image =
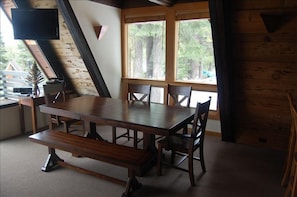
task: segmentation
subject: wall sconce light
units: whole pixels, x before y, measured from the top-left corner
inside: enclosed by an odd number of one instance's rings
[[[107,31],[108,27],[109,26],[99,25],[97,26],[94,27],[94,28],[96,36],[98,40],[101,40],[106,31]]]

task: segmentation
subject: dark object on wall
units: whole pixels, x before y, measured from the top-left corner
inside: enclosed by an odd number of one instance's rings
[[[285,13],[261,13],[261,17],[265,26],[267,30],[267,32],[272,33],[276,31],[283,25],[289,21],[294,17],[294,15],[290,15]]]
[[[59,28],[58,13],[58,9],[29,9],[11,8],[12,16],[12,22],[14,33],[14,39],[20,39],[25,40],[23,39],[36,40],[42,40],[59,39]]]

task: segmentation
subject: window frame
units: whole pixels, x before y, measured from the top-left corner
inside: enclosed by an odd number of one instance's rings
[[[122,98],[125,99],[127,94],[127,87],[128,83],[132,83],[151,84],[152,86],[164,88],[164,103],[166,103],[167,87],[168,84],[181,85],[188,85],[192,86],[192,89],[199,91],[217,92],[217,85],[206,84],[191,82],[178,81],[175,79],[176,75],[176,70],[177,40],[178,31],[177,30],[177,21],[182,20],[187,20],[201,18],[210,18],[209,11],[208,2],[196,2],[192,3],[187,3],[177,4],[171,7],[159,6],[137,8],[123,9],[121,15],[121,21],[122,59],[122,77],[121,82]],[[128,42],[127,35],[129,23],[138,22],[143,22],[153,20],[163,19],[165,16],[166,24],[166,40],[165,47],[166,45],[165,64],[165,80],[137,79],[128,77],[127,66],[127,52]],[[211,110],[209,114],[209,119],[219,120],[219,108],[217,105],[217,110]]]

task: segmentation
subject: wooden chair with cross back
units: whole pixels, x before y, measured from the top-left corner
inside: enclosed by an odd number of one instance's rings
[[[64,88],[64,83],[62,82],[57,83],[47,84],[43,86],[44,90],[45,102],[47,104],[61,102],[65,102],[67,97]],[[73,119],[65,117],[54,115],[49,115],[49,128],[52,129],[55,127],[62,125],[63,125],[63,128],[66,133],[69,133],[70,131],[69,129],[71,125],[76,124],[81,124],[83,128],[83,125],[80,120]],[[83,130],[85,129],[80,129]]]
[[[167,104],[171,106],[182,107],[190,107],[191,96],[192,88],[191,86],[180,86],[172,85],[168,84],[168,89]],[[183,131],[185,133],[187,133],[187,127],[185,127]]]
[[[158,141],[158,152],[157,173],[160,177],[162,171],[163,149],[171,151],[171,159],[169,163],[166,163],[170,166],[188,172],[191,184],[191,187],[195,185],[194,173],[194,169],[193,160],[199,160],[202,168],[202,172],[206,172],[206,169],[204,159],[204,139],[209,110],[211,99],[210,97],[209,100],[203,103],[197,103],[196,109],[194,117],[193,125],[191,133],[187,134],[182,133],[178,133],[169,136],[164,139]],[[180,164],[184,162],[188,158],[188,168],[181,167]],[[194,156],[194,152],[199,148],[199,157]],[[176,155],[182,156],[178,162],[175,162]]]
[[[128,84],[128,100],[131,101],[135,101],[139,102],[150,103],[151,93],[151,85],[141,84]],[[128,140],[133,139],[133,147],[136,148],[137,148],[137,144],[143,140],[143,138],[138,138],[138,131],[134,130],[133,131],[133,136],[131,136],[130,131],[129,129],[125,129],[127,130],[123,133],[117,136],[117,132],[116,127],[113,127],[112,130],[112,139],[113,143],[116,143],[117,139],[122,138],[127,138]]]

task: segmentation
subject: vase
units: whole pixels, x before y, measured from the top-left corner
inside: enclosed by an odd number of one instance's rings
[[[33,95],[38,96],[40,94],[40,90],[37,84],[34,84],[33,91]]]

